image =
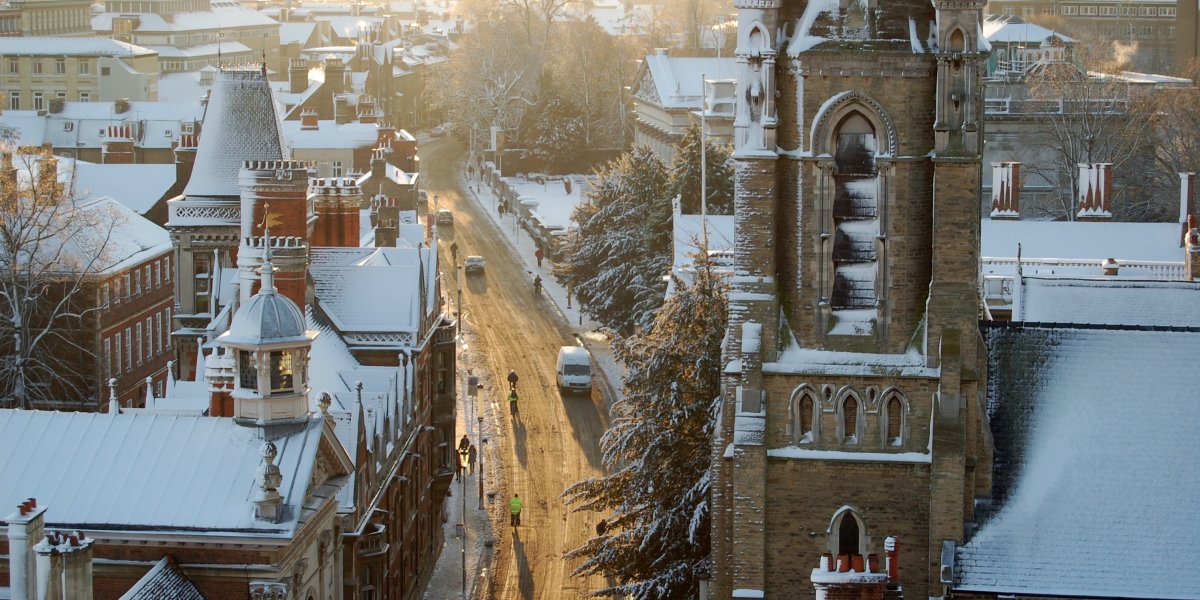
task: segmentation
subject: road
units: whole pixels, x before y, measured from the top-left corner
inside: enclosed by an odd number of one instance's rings
[[[514,256],[510,245],[483,211],[459,185],[465,151],[449,137],[422,144],[420,151],[422,187],[428,191],[431,210],[435,194],[440,208],[449,208],[455,215],[455,223],[438,231],[443,273],[443,289],[452,306],[457,300],[455,269],[451,264],[450,244],[456,243],[458,261],[471,254],[486,258],[485,274],[462,275],[463,343],[470,347],[469,360],[459,368],[472,368],[485,384],[479,395],[482,411],[495,425],[500,444],[488,458],[498,457],[503,467],[501,485],[491,506],[497,553],[490,575],[491,597],[501,599],[558,599],[581,598],[605,585],[603,577],[580,578],[569,575],[574,565],[562,558],[565,551],[582,545],[594,531],[595,515],[568,512],[559,496],[567,485],[602,473],[599,440],[608,425],[602,384],[594,387],[592,395],[559,393],[554,377],[558,346],[574,344],[572,333],[546,296],[533,296],[532,275]],[[515,417],[508,416],[506,375],[511,368],[519,373],[519,411]],[[525,500],[521,526],[514,530],[508,526],[508,501],[515,492]]]

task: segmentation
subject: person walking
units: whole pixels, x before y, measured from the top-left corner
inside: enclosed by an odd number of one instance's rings
[[[517,494],[514,494],[514,496],[510,502],[510,522],[511,526],[515,527],[520,525],[520,517],[523,506],[523,502]]]
[[[465,433],[460,440],[458,446],[459,452],[464,454],[468,452],[469,447],[473,445],[471,443],[468,437]]]
[[[538,246],[535,252],[535,257],[537,262],[538,268],[542,268],[542,263],[545,256],[544,251],[541,246]]]
[[[475,445],[471,444],[468,450],[468,461],[469,471],[472,476],[475,472],[475,466],[477,459],[477,450]]]
[[[602,537],[605,533],[607,529],[607,524],[606,520],[602,519],[596,524],[595,528],[597,537]]]

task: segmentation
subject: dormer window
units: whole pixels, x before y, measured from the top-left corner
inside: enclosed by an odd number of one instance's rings
[[[286,392],[294,391],[293,358],[291,352],[277,351],[271,353],[271,393]]]

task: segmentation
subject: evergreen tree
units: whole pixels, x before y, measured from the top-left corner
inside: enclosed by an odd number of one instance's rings
[[[710,446],[719,389],[721,343],[727,322],[727,290],[704,255],[696,257],[697,271],[693,285],[677,284],[678,292],[666,301],[648,333],[619,341],[614,346],[615,355],[628,369],[623,385],[624,398],[614,403],[615,422],[601,440],[603,460],[610,474],[576,483],[562,493],[573,510],[595,511],[605,515],[609,526],[603,534],[567,553],[568,558],[583,559],[574,574],[602,574],[615,579],[617,584],[592,593],[597,596],[630,596],[636,599],[689,598],[698,594],[698,577],[709,569],[710,537],[709,488]]]
[[[671,215],[667,186],[668,172],[661,162],[647,147],[635,147],[630,153],[623,155],[598,174],[599,180],[584,202],[577,206],[571,219],[580,226],[565,244],[564,258],[556,267],[556,276],[567,286],[572,288],[587,311],[608,326],[623,334],[628,334],[649,323],[662,303],[666,288],[663,276],[668,272],[671,261]]]
[[[577,108],[559,95],[547,77],[541,79],[542,99],[527,112],[524,126],[520,136],[522,145],[528,148],[544,169],[550,172],[562,172],[562,167],[573,162],[577,150],[585,147],[585,124],[583,116]]]
[[[681,209],[684,214],[701,214],[700,194],[701,190],[700,166],[701,162],[700,141],[701,136],[698,124],[693,123],[686,132],[684,137],[675,147],[676,152],[671,167],[670,189],[681,198]],[[705,139],[705,161],[707,165],[707,179],[705,183],[708,214],[721,215],[733,215],[733,174],[729,147]]]

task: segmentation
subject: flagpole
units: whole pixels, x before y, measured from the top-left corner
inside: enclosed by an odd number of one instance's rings
[[[707,172],[706,149],[706,106],[707,102],[705,84],[705,74],[701,71],[701,104],[700,108],[701,118],[700,136],[701,154],[701,202],[702,232],[704,247],[703,251],[707,253],[707,214],[706,177]]]

